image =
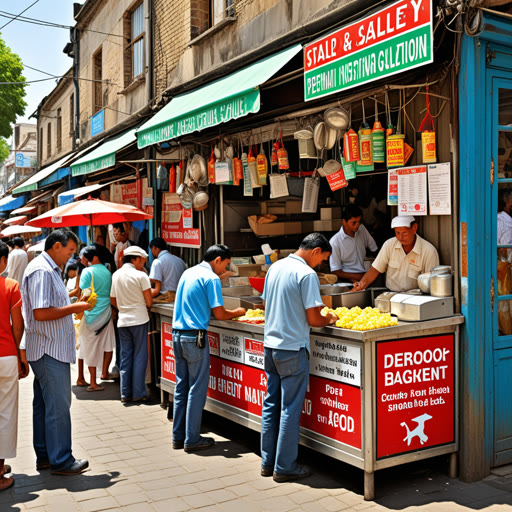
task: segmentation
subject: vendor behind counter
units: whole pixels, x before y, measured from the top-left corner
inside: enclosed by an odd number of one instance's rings
[[[389,290],[399,292],[414,289],[418,287],[417,279],[420,274],[431,271],[435,267],[439,265],[439,256],[435,247],[417,234],[418,223],[413,216],[397,216],[392,221],[391,226],[395,233],[395,238],[388,239],[383,245],[371,267],[361,279],[354,283],[353,291],[363,290],[373,283],[380,274],[386,272],[386,286]]]

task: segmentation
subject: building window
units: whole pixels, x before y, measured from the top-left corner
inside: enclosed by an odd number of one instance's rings
[[[234,15],[234,0],[211,0],[211,26],[214,26],[223,20],[227,17]]]
[[[72,138],[74,135],[74,94],[71,94],[69,104],[69,134]]]
[[[61,152],[60,151],[62,147],[62,123],[61,108],[58,108],[57,111],[57,120],[56,118],[57,123],[56,144],[57,148],[57,152]]]
[[[52,124],[48,123],[47,128],[47,158],[51,157],[51,125]]]
[[[125,41],[124,60],[124,79],[125,87],[129,85],[138,77],[144,73],[145,62],[144,41],[145,32],[144,31],[144,3],[142,2],[125,13],[123,29]]]
[[[40,131],[39,139],[38,143],[39,157],[39,162],[41,162],[43,158],[43,129],[41,126]]]
[[[102,50],[101,48],[94,54],[93,59],[93,115],[100,111],[103,107],[102,90]]]

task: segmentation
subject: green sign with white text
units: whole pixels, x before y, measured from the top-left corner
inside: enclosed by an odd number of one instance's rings
[[[304,77],[305,101],[310,100],[348,89],[429,63],[433,61],[432,16],[431,0],[401,0],[361,20],[355,22],[304,47]]]

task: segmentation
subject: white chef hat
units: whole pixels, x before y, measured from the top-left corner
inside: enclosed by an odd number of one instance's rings
[[[123,251],[123,256],[138,256],[146,258],[148,257],[148,255],[143,249],[139,247],[134,245],[135,246],[130,246]]]
[[[397,216],[392,219],[391,227],[392,229],[402,227],[411,227],[412,223],[416,222],[416,221],[415,217],[411,216]]]

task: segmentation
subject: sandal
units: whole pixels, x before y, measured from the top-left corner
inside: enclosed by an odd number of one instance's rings
[[[8,474],[12,472],[12,469],[10,465],[4,463],[3,470],[0,475],[1,476]]]
[[[1,477],[0,478],[0,491],[6,490],[14,485],[14,478],[11,477],[7,478],[3,476]]]
[[[89,387],[88,386],[87,391],[90,392],[104,391],[104,387],[100,386],[96,386],[98,387]]]
[[[90,384],[85,381],[78,381],[77,379],[76,385],[79,387],[85,387],[90,386],[88,385]]]

